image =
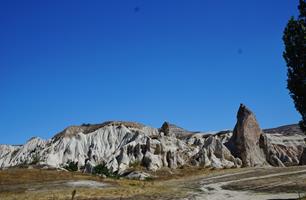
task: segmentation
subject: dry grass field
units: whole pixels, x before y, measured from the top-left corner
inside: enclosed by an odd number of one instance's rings
[[[203,175],[208,174],[221,173],[226,170],[213,170],[201,168],[186,168],[170,171],[165,169],[152,174],[155,178],[152,180],[145,181],[122,179],[117,179],[103,178],[99,176],[91,175],[78,172],[69,172],[52,170],[34,169],[20,169],[16,168],[0,171],[0,199],[33,199],[31,200],[40,199],[71,199],[71,194],[74,189],[76,190],[76,194],[75,199],[103,199],[116,198],[120,199],[125,198],[131,198],[135,196],[152,197],[156,196],[165,197],[170,196],[171,198],[178,197],[184,197],[189,189],[183,186],[186,180],[191,180]],[[79,181],[81,180],[87,180],[105,183],[106,187],[72,187],[64,184],[68,182]]]
[[[69,172],[53,170],[33,169],[10,169],[0,171],[0,200],[18,200],[22,199],[37,200],[70,200],[74,190],[76,190],[75,200],[84,200],[129,199],[155,199],[206,199],[205,186],[210,187],[219,183],[231,183],[221,185],[220,188],[229,191],[242,191],[284,193],[289,192],[296,195],[299,190],[302,196],[306,189],[306,167],[286,168],[276,168],[258,169],[250,168],[236,169],[216,170],[200,168],[187,168],[189,167],[170,171],[165,169],[152,174],[156,179],[144,181],[123,179],[113,179],[76,172]],[[72,185],[69,183],[83,183],[80,185]],[[219,192],[216,188],[216,194]]]

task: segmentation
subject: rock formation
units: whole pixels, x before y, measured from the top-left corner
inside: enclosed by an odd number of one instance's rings
[[[260,145],[262,145],[265,150],[266,157],[269,163],[274,166],[287,166],[298,165],[300,161],[301,156],[305,147],[305,141],[304,143],[305,136],[297,124],[293,125],[290,125],[279,127],[272,129],[268,129],[264,130],[265,134],[260,141]]]
[[[244,105],[240,105],[237,115],[237,122],[233,132],[233,135],[226,145],[235,157],[241,158],[243,167],[267,166],[270,165],[279,167],[295,165],[298,165],[300,157],[305,146],[303,141],[305,136],[301,134],[301,133],[297,127],[293,125],[281,127],[273,129],[266,129],[266,133],[261,130],[254,114]]]
[[[241,104],[237,114],[237,122],[233,131],[233,135],[228,143],[228,146],[235,157],[241,158],[243,167],[263,166],[268,164],[265,158],[264,150],[260,148],[259,144],[259,140],[262,135],[262,132],[254,115],[247,107]]]
[[[253,113],[241,104],[237,116],[237,123],[233,132],[229,131],[224,131],[209,134],[197,132],[191,132],[169,123],[165,122],[159,129],[132,122],[112,121],[94,125],[86,124],[79,126],[72,126],[57,134],[52,138],[48,140],[43,140],[39,138],[32,138],[25,144],[20,146],[4,145],[0,145],[0,168],[5,168],[14,166],[31,165],[46,167],[61,168],[66,166],[72,162],[77,163],[79,169],[88,172],[93,172],[95,166],[101,164],[110,171],[120,174],[126,174],[134,168],[139,170],[143,168],[154,171],[165,167],[173,169],[186,165],[198,166],[216,168],[248,167],[268,165],[281,166],[297,165],[302,154],[305,144],[303,135],[278,133],[274,132],[270,134],[262,132],[257,122]],[[137,173],[130,173],[132,177],[138,177]]]
[[[37,165],[61,168],[71,162],[77,162],[79,168],[87,172],[92,172],[94,167],[99,164],[103,164],[111,171],[121,174],[136,165],[152,170],[157,170],[163,167],[176,168],[185,165],[194,165],[219,168],[240,166],[240,162],[235,159],[224,145],[217,135],[206,136],[201,134],[194,134],[169,123],[164,123],[161,129],[153,128],[136,123],[126,122],[109,122],[97,125],[73,126],[66,129],[52,138],[46,141],[39,138],[34,138],[30,140],[24,145],[20,146],[0,145],[0,168],[15,166],[36,164]],[[193,158],[198,158],[194,162]]]

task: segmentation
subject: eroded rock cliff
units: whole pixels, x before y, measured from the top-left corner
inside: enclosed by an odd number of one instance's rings
[[[24,165],[34,165],[60,168],[65,166],[71,162],[77,163],[79,169],[91,173],[96,165],[101,164],[113,172],[122,174],[136,167],[154,171],[165,167],[170,168],[177,168],[181,166],[188,165],[217,168],[248,167],[269,165],[276,166],[298,165],[305,145],[303,135],[293,134],[279,134],[274,132],[273,134],[263,133],[259,126],[253,113],[246,106],[241,105],[237,115],[237,123],[233,132],[229,131],[222,131],[217,133],[211,134],[196,132],[191,132],[169,123],[165,122],[159,129],[132,122],[112,121],[94,125],[86,124],[79,126],[72,126],[67,128],[49,140],[43,140],[39,138],[32,138],[25,144],[20,146],[4,145],[0,145],[0,168]]]

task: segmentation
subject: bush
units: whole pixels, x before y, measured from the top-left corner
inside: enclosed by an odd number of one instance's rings
[[[106,164],[100,164],[96,165],[93,169],[93,174],[97,174],[104,175],[107,177],[114,178],[119,178],[119,175],[110,171],[105,165]]]
[[[78,162],[71,162],[73,161],[69,162],[67,166],[63,167],[69,171],[77,171],[78,169]]]

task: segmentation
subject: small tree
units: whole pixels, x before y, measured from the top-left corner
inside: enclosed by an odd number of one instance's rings
[[[299,10],[299,17],[296,19],[293,17],[290,19],[284,31],[283,39],[285,46],[285,50],[283,56],[287,64],[288,73],[287,86],[290,92],[290,95],[294,101],[295,107],[302,117],[302,119],[299,124],[302,130],[306,133],[306,0],[300,0],[298,8]]]

